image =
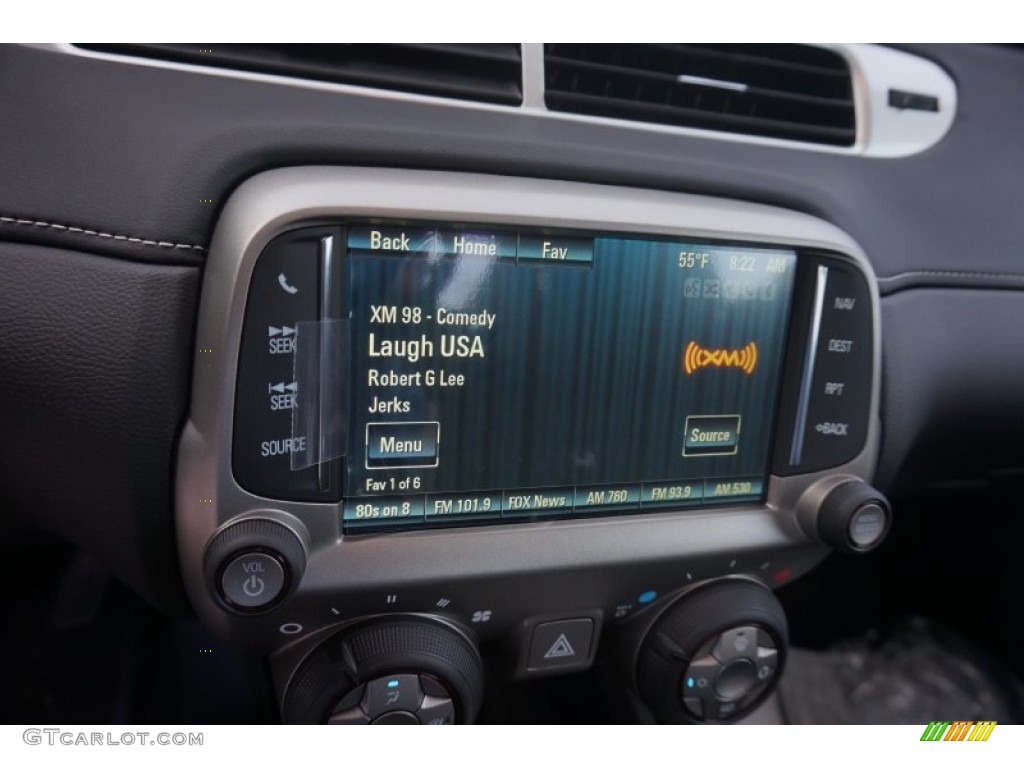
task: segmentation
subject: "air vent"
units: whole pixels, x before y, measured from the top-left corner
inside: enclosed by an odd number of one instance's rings
[[[857,138],[851,75],[846,59],[834,51],[807,45],[603,44],[545,44],[545,102],[550,110],[839,146],[852,146]]]
[[[280,75],[414,93],[518,106],[522,100],[521,73],[521,46],[517,44],[131,44],[77,44],[90,50],[258,73]]]

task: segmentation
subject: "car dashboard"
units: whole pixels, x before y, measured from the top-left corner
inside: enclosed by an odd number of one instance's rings
[[[869,631],[943,648],[936,669],[970,658],[1001,682],[976,686],[977,719],[1014,720],[1022,699],[1007,630],[1020,615],[1013,484],[1024,471],[1020,434],[1024,267],[1020,265],[1020,102],[990,85],[1017,82],[1024,60],[1014,46],[352,45],[3,45],[2,124],[0,238],[6,288],[0,303],[0,523],[9,529],[11,573],[32,574],[55,557],[66,578],[38,599],[60,603],[119,594],[121,617],[188,654],[214,647],[237,663],[218,688],[262,691],[263,711],[227,701],[217,712],[182,705],[170,718],[342,724],[446,724],[587,721],[670,723],[925,721],[947,703],[922,692],[908,709],[860,701],[836,670],[838,648]],[[924,680],[884,643],[860,641],[881,679]],[[161,692],[142,682],[112,721],[150,718]],[[192,658],[174,685],[195,692],[211,672]],[[137,657],[129,662],[144,681],[152,670]],[[81,621],[100,632],[106,613]]]

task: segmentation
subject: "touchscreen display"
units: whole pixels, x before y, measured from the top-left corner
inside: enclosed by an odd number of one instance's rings
[[[444,224],[354,223],[344,228],[341,267],[344,287],[346,396],[343,511],[346,531],[643,513],[670,509],[753,502],[763,499],[796,259],[794,251],[631,235]]]

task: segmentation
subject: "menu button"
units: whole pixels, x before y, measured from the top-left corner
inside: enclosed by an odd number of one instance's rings
[[[366,427],[366,469],[395,468],[412,468],[417,467],[430,468],[438,466],[439,422],[388,422],[384,423],[368,423]]]

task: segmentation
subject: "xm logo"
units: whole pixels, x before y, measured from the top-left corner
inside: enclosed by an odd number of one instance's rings
[[[998,722],[994,721],[936,721],[932,721],[928,725],[921,737],[920,741],[987,741]]]
[[[707,349],[690,340],[685,350],[682,361],[684,370],[688,376],[703,368],[708,367],[720,368],[725,367],[738,368],[748,375],[752,374],[756,368],[758,357],[758,350],[755,342],[751,342],[739,349]]]

